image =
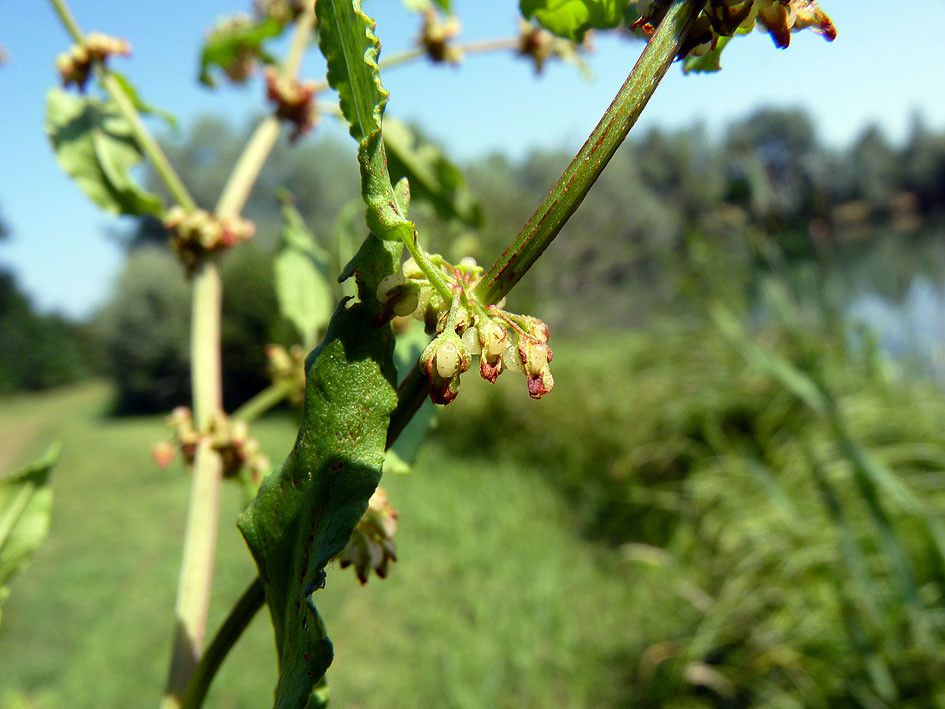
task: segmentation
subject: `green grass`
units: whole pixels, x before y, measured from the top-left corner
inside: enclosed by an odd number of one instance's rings
[[[607,706],[619,703],[621,657],[625,656],[631,603],[627,577],[615,557],[580,539],[566,503],[545,484],[540,473],[507,463],[457,459],[435,445],[427,446],[412,475],[384,481],[400,514],[399,559],[390,578],[360,587],[352,573],[333,569],[319,603],[336,644],[336,660],[329,674],[334,705],[349,707]],[[0,461],[7,467],[25,461],[56,437],[65,445],[62,459],[54,474],[54,515],[50,536],[30,566],[13,581],[0,630],[0,706],[55,707],[155,706],[162,686],[171,642],[172,614],[188,483],[177,466],[160,472],[149,459],[149,447],[167,434],[161,418],[107,419],[108,389],[98,384],[64,390],[0,400]],[[276,671],[268,618],[261,613],[226,662],[207,704],[219,707],[261,707],[269,704]],[[234,526],[241,491],[228,485],[223,506],[210,626],[213,630],[254,573],[250,558]],[[272,459],[280,459],[294,437],[290,420],[274,416],[254,429]]]

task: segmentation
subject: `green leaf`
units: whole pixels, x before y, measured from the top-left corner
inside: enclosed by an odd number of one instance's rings
[[[684,73],[710,73],[720,71],[722,67],[720,62],[722,53],[726,46],[733,37],[728,36],[720,36],[715,47],[704,55],[700,56],[689,55],[684,61],[683,66]]]
[[[449,160],[437,146],[424,140],[403,122],[388,117],[384,120],[383,135],[391,181],[395,182],[404,176],[409,180],[411,199],[429,202],[442,219],[456,219],[470,226],[479,226],[482,221],[481,206],[467,186],[461,170]]]
[[[202,49],[200,60],[199,81],[210,88],[217,85],[211,73],[212,68],[219,68],[225,72],[232,69],[247,55],[255,56],[266,64],[272,64],[277,61],[263,49],[264,42],[282,34],[284,25],[271,17],[267,17],[258,21],[244,24],[235,22],[211,32]]]
[[[341,303],[332,317],[324,342],[308,357],[305,400],[299,434],[291,453],[279,469],[266,478],[253,505],[241,515],[238,524],[257,563],[275,629],[280,672],[275,707],[302,707],[332,661],[333,648],[314,602],[313,592],[325,585],[325,565],[343,550],[380,479],[390,415],[396,404],[396,374],[393,362],[393,337],[390,327],[373,324],[380,307],[373,295],[380,280],[399,265],[401,245],[368,237],[352,264],[362,300],[353,306]]]
[[[329,255],[317,243],[294,206],[286,198],[282,206],[283,223],[280,248],[274,263],[275,287],[281,313],[295,326],[305,346],[311,348],[317,340],[317,335],[330,320],[333,304],[333,293],[328,279]]]
[[[589,29],[613,29],[622,24],[629,0],[520,0],[520,10],[525,19],[534,19],[542,26],[554,34],[578,42],[583,41],[584,35]]]
[[[39,460],[0,480],[0,606],[9,594],[7,584],[16,573],[23,568],[46,537],[49,529],[52,500],[52,490],[49,485],[50,472],[60,456],[60,447],[54,443]]]
[[[748,363],[770,375],[817,413],[826,416],[832,404],[825,392],[807,375],[787,360],[771,352],[767,351],[752,341],[744,332],[731,312],[722,307],[714,307],[710,313],[717,326],[731,342]]]
[[[165,208],[159,197],[140,188],[130,175],[130,170],[142,160],[142,154],[134,138],[130,124],[121,116],[111,104],[88,97],[75,96],[59,89],[52,89],[47,96],[46,130],[61,168],[74,179],[80,188],[95,204],[114,214],[159,216]]]
[[[158,108],[144,101],[137,90],[123,74],[109,69],[109,74],[114,78],[130,101],[139,112],[148,115],[152,115],[163,120],[172,130],[177,130],[178,126],[178,120],[173,114]]]
[[[404,6],[409,10],[417,12],[420,12],[432,7],[437,7],[445,12],[451,12],[451,0],[403,0]]]
[[[363,12],[359,0],[325,0],[316,4],[316,14],[319,31],[319,46],[328,63],[327,79],[331,87],[338,92],[341,110],[349,124],[351,134],[359,144],[371,135],[380,131],[383,113],[389,94],[381,84],[377,61],[381,45],[374,32],[375,22]]]

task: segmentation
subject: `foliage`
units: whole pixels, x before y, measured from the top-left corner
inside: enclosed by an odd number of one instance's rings
[[[475,457],[452,455],[439,446],[426,446],[411,475],[384,479],[402,517],[397,539],[404,552],[388,580],[359,587],[333,563],[319,605],[331,623],[338,658],[331,672],[332,701],[338,706],[454,706],[483,702],[493,706],[613,706],[621,675],[617,654],[629,636],[612,629],[637,627],[628,612],[635,602],[629,576],[574,531],[568,505],[544,484],[542,472]],[[0,654],[4,655],[0,705],[13,707],[15,697],[35,709],[111,707],[156,704],[166,667],[161,649],[170,643],[170,627],[156,621],[155,606],[171,606],[179,561],[177,549],[186,519],[179,500],[187,493],[188,477],[155,469],[147,455],[148,446],[166,430],[162,415],[117,420],[101,415],[109,406],[109,389],[97,382],[42,395],[4,397],[0,411],[0,428],[17,440],[56,437],[67,452],[55,476],[56,503],[51,534],[26,573],[16,578],[0,630]],[[222,668],[205,706],[271,706],[275,668],[272,627],[261,613]],[[210,626],[217,627],[254,567],[242,539],[230,523],[220,526]],[[253,425],[266,454],[276,458],[292,445],[297,422],[277,414]],[[223,489],[221,517],[233,520],[244,505],[242,491],[229,485]]]
[[[62,169],[70,175],[91,200],[103,209],[114,214],[140,215],[144,214],[157,215],[163,211],[163,204],[159,197],[141,189],[130,176],[129,170],[142,160],[142,151],[134,139],[130,125],[113,104],[85,96],[77,97],[62,90],[54,89],[48,94],[46,130]]]
[[[48,534],[52,502],[52,492],[49,482],[50,471],[59,459],[59,447],[54,445],[37,461],[20,469],[11,474],[0,477],[0,608],[10,592],[7,585],[16,573],[24,567]]]
[[[168,411],[187,399],[189,383],[185,365],[189,355],[187,344],[189,329],[188,291],[173,258],[163,248],[138,248],[129,255],[112,299],[97,317],[96,327],[116,389],[116,411],[122,413]],[[221,351],[228,385],[226,402],[229,407],[238,406],[267,384],[265,345],[271,343],[290,344],[296,341],[290,324],[281,317],[272,281],[272,256],[251,245],[227,258],[223,271],[223,282],[231,286],[224,291]]]
[[[37,313],[27,297],[21,292],[12,274],[0,269],[0,340],[4,344],[0,349],[0,393],[15,391],[44,389],[74,382],[87,377],[96,370],[93,359],[94,337],[83,328],[57,315],[44,315]]]
[[[925,385],[885,380],[881,361],[856,362],[844,353],[844,345],[804,318],[802,326],[773,327],[755,335],[766,364],[748,367],[737,348],[714,328],[657,327],[645,332],[582,341],[579,352],[559,347],[557,359],[571,362],[539,418],[514,391],[469,402],[463,416],[448,415],[436,435],[461,450],[474,435],[492,455],[542,467],[548,480],[563,492],[590,535],[615,546],[633,565],[641,598],[639,635],[627,651],[626,699],[633,705],[657,706],[686,697],[697,706],[778,704],[799,699],[806,705],[895,702],[908,697],[931,704],[941,698],[940,659],[943,643],[940,551],[933,521],[945,508],[940,489],[945,451],[945,400]],[[798,394],[817,405],[826,395],[843,420],[817,413]],[[516,431],[514,445],[500,432]]]
[[[112,301],[100,313],[97,326],[116,386],[116,408],[120,411],[168,411],[179,403],[187,390],[189,379],[184,365],[188,358],[187,340],[189,324],[188,313],[188,290],[170,254],[152,248],[140,250],[130,256],[117,284]]]

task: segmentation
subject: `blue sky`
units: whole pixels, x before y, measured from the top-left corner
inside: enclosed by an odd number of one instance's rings
[[[939,59],[945,4],[942,0],[914,0],[903,5],[859,0],[824,0],[821,4],[833,17],[840,35],[832,45],[809,33],[795,36],[789,51],[776,50],[768,38],[757,33],[731,44],[721,74],[686,77],[674,66],[636,128],[682,126],[701,121],[712,131],[762,105],[803,106],[815,117],[825,142],[844,146],[869,122],[878,122],[892,139],[900,141],[916,111],[935,129],[945,129],[945,97]],[[13,231],[13,240],[0,247],[0,265],[12,267],[28,293],[42,309],[85,316],[106,299],[121,265],[122,254],[108,234],[122,222],[97,210],[59,170],[42,131],[44,94],[56,81],[54,58],[70,44],[47,2],[0,2],[0,41],[10,58],[0,71],[0,213]],[[601,37],[588,61],[594,76],[589,82],[570,66],[553,65],[537,79],[527,64],[507,54],[471,57],[461,69],[416,64],[391,70],[383,79],[392,96],[388,111],[399,117],[419,121],[459,159],[498,149],[519,157],[531,146],[578,146],[609,102],[641,49],[641,44]],[[201,114],[216,111],[240,126],[263,107],[261,88],[205,90],[195,82],[198,51],[203,33],[220,17],[248,9],[248,2],[158,0],[73,0],[72,8],[81,28],[122,36],[133,43],[133,59],[115,61],[147,100],[175,113],[185,126]],[[517,3],[512,0],[453,0],[464,26],[462,41],[496,38],[514,33]],[[388,53],[409,47],[416,32],[416,20],[395,0],[366,0],[365,7],[378,21],[378,33]],[[323,68],[313,53],[304,69],[308,77],[320,77]]]

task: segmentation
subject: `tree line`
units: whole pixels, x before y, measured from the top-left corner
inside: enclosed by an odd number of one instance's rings
[[[528,276],[516,298],[526,310],[539,304],[553,327],[564,334],[639,325],[658,313],[679,313],[703,300],[707,290],[720,295],[743,293],[763,265],[764,244],[774,245],[788,260],[816,260],[835,245],[853,237],[868,239],[878,228],[912,232],[945,213],[945,132],[935,132],[916,116],[904,142],[894,145],[877,126],[868,126],[845,148],[825,146],[806,112],[790,109],[763,109],[732,123],[715,137],[699,125],[672,131],[653,129],[623,147],[549,253],[547,266]],[[0,364],[0,391],[46,387],[86,375],[102,362],[118,383],[119,409],[166,410],[182,399],[186,389],[187,324],[186,287],[167,252],[165,231],[156,219],[144,219],[121,236],[129,257],[112,299],[85,327],[34,313],[10,274],[4,271],[0,331],[6,332]],[[316,237],[331,251],[341,214],[359,185],[347,144],[328,136],[296,146],[280,145],[251,197],[246,213],[257,225],[256,243],[228,257],[223,276],[241,284],[225,291],[237,301],[225,306],[224,367],[237,380],[227,385],[235,405],[265,384],[263,344],[289,340],[292,331],[280,318],[270,282],[271,256],[279,231],[278,189],[287,188]],[[545,194],[569,157],[567,151],[537,150],[516,162],[500,154],[484,155],[463,167],[470,186],[481,202],[484,224],[477,230],[444,221],[418,204],[414,214],[433,239],[432,248],[454,258],[468,253],[487,263]],[[198,202],[211,205],[246,136],[219,117],[197,120],[185,134],[165,140],[171,159],[186,177]],[[53,346],[39,348],[28,365],[16,342],[44,342],[29,327],[45,327]],[[70,367],[58,362],[60,352],[69,352]]]

